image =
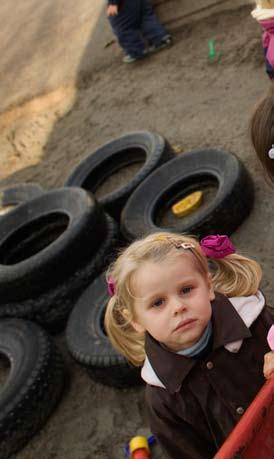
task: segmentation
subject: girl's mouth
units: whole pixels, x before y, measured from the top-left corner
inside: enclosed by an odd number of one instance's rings
[[[174,331],[176,332],[176,331],[184,329],[191,328],[194,324],[196,321],[196,319],[186,319],[188,320],[181,321],[175,329]]]

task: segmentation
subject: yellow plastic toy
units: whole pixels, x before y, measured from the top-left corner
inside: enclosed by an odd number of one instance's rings
[[[148,442],[146,438],[147,437],[140,436],[136,436],[131,439],[129,444],[130,458],[131,459],[149,459],[150,457],[150,452]]]
[[[189,214],[190,213],[199,207],[202,201],[203,193],[202,191],[196,191],[187,196],[172,206],[172,210],[173,214],[177,217],[182,217]]]

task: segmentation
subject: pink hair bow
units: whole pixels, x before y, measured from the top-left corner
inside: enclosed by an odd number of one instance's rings
[[[107,288],[109,296],[111,296],[112,297],[115,293],[115,285],[114,281],[112,277],[109,277],[107,280]]]
[[[235,253],[235,249],[232,243],[227,235],[213,235],[204,237],[200,242],[200,245],[203,252],[206,257],[218,259],[224,258],[228,255]]]

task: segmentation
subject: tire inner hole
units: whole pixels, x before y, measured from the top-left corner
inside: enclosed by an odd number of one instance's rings
[[[4,386],[9,376],[11,370],[11,366],[10,361],[4,354],[0,352],[0,391]]]
[[[119,191],[125,184],[132,180],[144,164],[146,158],[146,154],[144,150],[140,148],[128,148],[119,152],[110,159],[103,162],[94,170],[88,175],[83,183],[82,187],[87,190],[92,191],[97,199],[99,199],[115,191]]]
[[[204,213],[215,198],[219,187],[217,179],[211,176],[202,176],[195,179],[186,180],[182,183],[179,182],[160,197],[155,208],[153,219],[156,225],[160,227],[170,227],[175,228],[180,226],[180,222],[184,222],[184,225],[191,226],[195,221],[199,213]],[[201,205],[190,213],[182,217],[178,217],[174,215],[171,209],[172,205],[196,191],[203,191],[203,196]]]
[[[69,222],[69,218],[67,215],[60,212],[53,212],[53,213],[45,215],[33,220],[14,231],[3,243],[0,247],[0,264],[7,265],[13,265],[31,257],[45,248],[53,242],[67,229]]]

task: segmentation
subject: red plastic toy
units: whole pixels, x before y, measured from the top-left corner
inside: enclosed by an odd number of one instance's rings
[[[274,376],[266,382],[234,429],[213,459],[274,459]]]
[[[274,374],[263,386],[241,419],[218,452],[213,459],[274,459]],[[268,335],[268,342],[271,349],[274,350],[274,326],[272,326]]]
[[[130,455],[130,459],[149,459],[150,457],[150,452],[148,442],[146,438],[146,437],[141,436],[137,436],[132,438],[129,444]]]

